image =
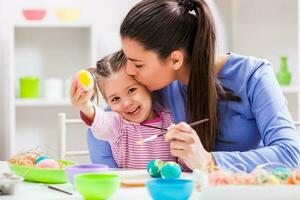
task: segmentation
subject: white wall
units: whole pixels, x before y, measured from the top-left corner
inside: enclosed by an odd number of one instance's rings
[[[294,75],[296,75],[297,61],[297,0],[233,0],[235,9],[234,8],[235,15],[232,22],[234,25],[232,45],[234,51],[243,54],[267,58],[273,63],[275,70],[278,70],[280,63],[280,55],[288,55],[289,59],[288,61]]]
[[[232,14],[231,0],[213,0],[211,1],[207,1],[210,7],[214,17],[217,33],[217,53],[220,54],[226,53],[231,50],[232,46],[231,45],[231,28],[232,30],[231,23],[231,12]]]
[[[97,19],[95,19],[94,23],[97,24],[97,35],[98,40],[97,43],[99,55],[98,59],[99,58],[121,48],[121,45],[119,33],[119,29],[122,21],[125,17],[130,8],[134,6],[140,0],[128,0],[124,1],[116,0],[112,0],[108,1],[100,1],[103,3],[98,3],[98,7],[94,8],[98,14]]]
[[[6,152],[5,151],[4,145],[5,141],[4,134],[4,96],[4,88],[2,83],[0,83],[0,161],[2,157],[3,158]],[[3,25],[3,8],[2,1],[0,1],[0,70],[0,74],[4,74],[4,66],[2,62],[1,61],[3,60],[4,56],[3,43],[1,35],[3,26],[1,26],[2,23]],[[1,82],[3,82],[2,80]]]
[[[8,82],[9,77],[5,76],[7,73],[7,69],[9,57],[9,53],[6,47],[9,41],[7,39],[7,29],[9,21],[6,17],[7,12],[9,12],[6,5],[4,0],[0,0],[0,75],[1,73],[2,77],[0,80],[0,161],[9,151],[9,146],[10,146],[8,138],[8,131],[7,131],[9,119],[10,116],[8,112],[8,103],[9,99],[7,98],[8,94],[9,86]]]

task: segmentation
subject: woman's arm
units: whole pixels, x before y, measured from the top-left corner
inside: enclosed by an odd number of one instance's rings
[[[176,126],[170,127],[170,131],[166,135],[166,139],[171,142],[171,151],[173,155],[182,159],[191,169],[204,167],[205,163],[215,161],[219,168],[235,170],[240,170],[244,167],[248,172],[252,170],[258,165],[272,162],[284,164],[288,167],[295,168],[300,167],[300,146],[299,137],[294,126],[287,108],[285,99],[276,80],[270,64],[264,64],[265,66],[260,68],[252,75],[247,84],[247,94],[251,105],[251,109],[256,120],[258,128],[264,147],[247,151],[234,151],[230,152],[226,151],[213,152],[210,154],[204,149],[194,130],[184,123],[177,124]],[[209,155],[213,156],[211,161],[209,161]]]
[[[254,167],[258,165],[272,162],[284,164],[286,167],[296,168],[300,166],[300,146],[299,137],[288,110],[286,100],[283,95],[274,74],[270,63],[265,63],[263,67],[258,68],[248,81],[247,95],[251,106],[251,111],[255,117],[257,126],[264,146],[263,148],[241,152],[237,151],[231,152],[213,152],[213,155],[219,167],[229,169],[235,164],[240,164],[245,167],[247,171],[251,171]]]

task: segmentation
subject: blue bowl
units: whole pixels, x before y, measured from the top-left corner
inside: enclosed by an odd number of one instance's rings
[[[149,192],[151,196],[154,200],[164,200],[168,199],[173,200],[187,200],[190,196],[192,194],[193,188],[193,184],[192,180],[180,179],[164,179],[158,178],[160,179],[154,179],[147,181],[146,185]]]

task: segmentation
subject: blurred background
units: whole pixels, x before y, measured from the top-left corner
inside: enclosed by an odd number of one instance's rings
[[[0,0],[0,75],[0,120],[0,160],[5,160],[13,154],[40,146],[44,147],[55,157],[60,157],[61,141],[58,113],[66,113],[67,118],[78,118],[79,114],[69,103],[68,94],[72,76],[80,69],[94,66],[97,60],[103,56],[121,48],[119,33],[119,27],[128,10],[139,0],[13,0]],[[297,0],[207,0],[215,18],[217,30],[217,53],[221,54],[228,52],[251,55],[268,59],[274,64],[274,70],[282,87],[282,91],[289,103],[289,108],[294,120],[299,120],[300,116],[299,99],[300,78],[299,53],[299,39],[300,35],[299,12],[300,7]],[[66,126],[66,148],[71,151],[86,150],[86,128],[81,124]],[[106,106],[103,101],[100,106]],[[82,160],[89,160],[83,156]]]

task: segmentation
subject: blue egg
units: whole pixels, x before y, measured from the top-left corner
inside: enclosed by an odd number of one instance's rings
[[[160,177],[160,172],[161,168],[164,164],[165,163],[161,160],[157,159],[153,160],[152,160],[148,163],[147,168],[147,170],[148,174],[152,177]]]
[[[37,157],[37,159],[35,160],[35,164],[36,164],[45,159],[49,159],[49,157],[45,156],[41,156]]]
[[[177,163],[173,162],[166,162],[161,169],[160,174],[161,172],[161,177],[167,179],[175,179],[180,177],[182,172],[182,171],[180,167]]]

